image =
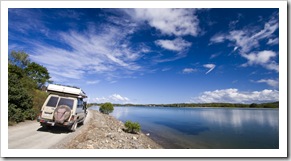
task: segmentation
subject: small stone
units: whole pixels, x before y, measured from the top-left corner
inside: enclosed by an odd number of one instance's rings
[[[148,136],[150,136],[150,133],[145,134]]]
[[[132,138],[133,140],[137,140],[137,137],[133,136]]]
[[[93,145],[87,145],[87,149],[94,149]]]
[[[122,131],[119,127],[117,131],[119,132],[123,132]]]

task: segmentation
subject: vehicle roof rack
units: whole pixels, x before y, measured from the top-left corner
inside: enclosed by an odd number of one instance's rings
[[[68,86],[63,85],[49,84],[47,88],[47,92],[50,93],[58,93],[67,94],[74,95],[78,97],[87,98],[87,95],[86,94],[81,88]]]

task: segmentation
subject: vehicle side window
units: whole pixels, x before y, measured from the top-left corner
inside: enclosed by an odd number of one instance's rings
[[[77,108],[83,108],[83,99],[79,98],[78,97],[78,101]]]
[[[61,98],[58,104],[58,106],[62,105],[66,105],[70,107],[70,109],[73,109],[73,106],[74,100],[72,99]]]
[[[52,96],[52,98],[51,96],[46,106],[55,107],[56,107],[56,105],[58,101],[58,97],[56,97]]]

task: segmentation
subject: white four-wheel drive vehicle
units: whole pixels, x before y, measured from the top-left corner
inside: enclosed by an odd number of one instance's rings
[[[87,112],[86,109],[86,102],[83,101],[87,97],[85,93],[82,89],[74,87],[70,87],[66,86],[50,84],[47,88],[47,91],[49,94],[41,109],[41,111],[37,120],[41,125],[45,127],[52,126],[60,126],[67,127],[69,130],[74,131],[76,130],[78,123],[83,123],[86,117]]]

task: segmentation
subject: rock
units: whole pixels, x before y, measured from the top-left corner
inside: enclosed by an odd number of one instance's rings
[[[137,137],[133,136],[132,138],[133,140],[137,140]]]
[[[87,149],[94,149],[93,145],[87,145]]]
[[[72,139],[68,139],[66,142],[60,143],[64,146],[56,147],[63,149],[95,149],[93,148],[100,149],[137,149],[162,149],[162,147],[153,141],[148,137],[151,133],[143,134],[142,133],[138,134],[132,135],[134,134],[124,132],[122,129],[125,128],[123,123],[111,116],[104,115],[97,111],[91,110],[87,110],[90,114],[90,121],[86,124],[83,125]]]

